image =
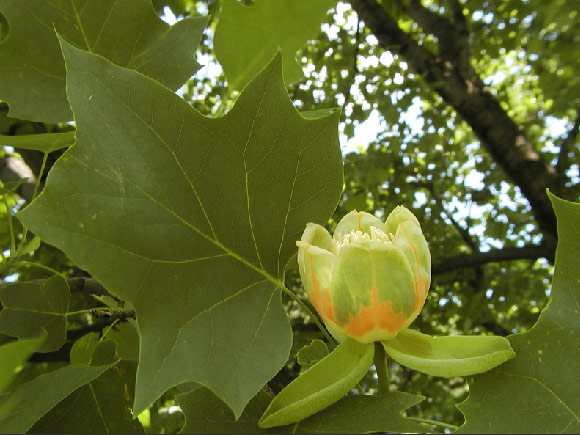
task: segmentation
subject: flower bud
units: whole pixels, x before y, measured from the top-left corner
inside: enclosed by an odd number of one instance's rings
[[[353,211],[340,220],[333,237],[320,225],[309,223],[297,244],[299,248],[298,259],[300,274],[313,305],[333,335],[339,340],[351,337],[363,343],[393,339],[401,329],[405,328],[417,317],[423,306],[430,283],[431,263],[429,250],[417,219],[407,208],[400,206],[395,208],[384,223],[369,213]]]

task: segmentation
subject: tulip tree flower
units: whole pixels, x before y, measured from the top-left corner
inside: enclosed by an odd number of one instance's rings
[[[405,207],[399,206],[393,210],[384,223],[370,213],[351,211],[339,222],[332,237],[321,225],[309,223],[297,245],[299,270],[302,281],[314,307],[331,333],[340,343],[332,352],[290,384],[273,400],[259,422],[260,427],[265,428],[295,423],[329,406],[347,394],[364,376],[372,364],[376,349],[382,356],[383,350],[398,363],[434,376],[455,377],[485,372],[516,356],[506,338],[493,336],[463,336],[433,337],[407,328],[423,308],[430,284],[431,260],[428,246],[417,218]]]
[[[363,343],[393,339],[401,329],[405,328],[417,317],[423,306],[430,283],[430,255],[427,244],[416,217],[404,207],[397,207],[389,216],[385,223],[368,213],[352,211],[339,222],[333,237],[320,225],[309,223],[302,237],[297,244],[299,248],[298,259],[302,280],[314,306],[333,335],[341,342],[347,336]]]

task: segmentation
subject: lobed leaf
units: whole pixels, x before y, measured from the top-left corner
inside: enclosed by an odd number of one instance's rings
[[[281,56],[277,56],[246,88],[231,111],[222,118],[206,118],[166,88],[139,73],[115,65],[101,57],[75,48],[62,40],[67,69],[67,91],[77,125],[77,143],[64,154],[50,171],[45,188],[37,199],[16,216],[45,241],[65,251],[73,261],[136,310],[140,344],[134,411],[137,415],[170,387],[188,381],[201,383],[212,389],[239,417],[245,405],[286,362],[291,345],[291,332],[278,289],[284,268],[295,251],[295,242],[308,221],[324,222],[334,210],[342,190],[342,164],[337,134],[338,111],[325,118],[306,120],[294,109],[282,81]]]
[[[400,331],[394,339],[382,342],[384,348],[388,355],[400,364],[433,376],[452,377],[470,375],[487,371],[515,357],[515,353],[511,349],[508,340],[503,337],[493,336],[447,336],[433,337],[408,328]]]
[[[195,60],[195,51],[207,22],[207,17],[187,18],[170,27],[157,16],[149,0],[101,0],[97,1],[77,0],[57,0],[47,1],[25,0],[0,0],[0,13],[6,17],[10,31],[8,37],[0,46],[0,98],[9,104],[11,117],[54,123],[72,120],[72,114],[65,92],[65,67],[55,30],[77,47],[106,57],[116,64],[140,71],[172,89],[180,87],[199,67]]]
[[[552,287],[551,300],[532,329],[525,333],[512,335],[507,338],[518,355],[515,359],[489,372],[469,379],[470,394],[466,401],[457,406],[465,416],[465,423],[456,433],[580,433],[580,384],[577,379],[580,372],[579,344],[580,345],[580,260],[577,253],[580,242],[580,204],[564,201],[550,194],[558,225],[558,242]]]

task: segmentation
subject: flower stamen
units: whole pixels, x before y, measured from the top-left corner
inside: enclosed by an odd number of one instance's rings
[[[394,241],[394,235],[390,233],[388,234],[380,229],[370,225],[370,235],[359,230],[353,230],[349,233],[344,235],[340,235],[338,239],[333,239],[332,251],[335,255],[339,254],[342,247],[354,242],[363,241],[367,241],[378,242],[388,244],[392,244]]]

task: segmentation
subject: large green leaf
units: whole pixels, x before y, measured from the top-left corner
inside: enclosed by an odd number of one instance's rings
[[[409,329],[404,329],[392,340],[383,341],[382,343],[388,355],[400,364],[433,376],[453,377],[470,375],[485,372],[515,357],[508,340],[503,337],[493,336],[444,336],[434,337]]]
[[[0,312],[0,333],[21,338],[29,338],[41,335],[43,329],[48,332],[48,336],[39,349],[40,352],[48,352],[58,350],[64,343],[66,339],[66,314],[68,310],[70,298],[70,290],[65,280],[59,276],[54,276],[49,279],[38,282],[28,282],[16,283],[0,287],[0,302],[3,308]]]
[[[40,336],[29,339],[23,339],[7,343],[0,346],[0,394],[4,392],[14,378],[16,369],[26,362],[31,355],[38,350],[47,337],[47,333],[44,329]]]
[[[157,16],[149,0],[55,0],[49,1],[27,0],[0,0],[0,11],[7,19],[10,30],[9,36],[0,46],[0,98],[10,104],[10,116],[53,123],[71,120],[72,114],[65,94],[65,68],[55,29],[69,41],[80,48],[102,55],[119,65],[137,70],[157,80],[172,89],[178,89],[199,67],[193,57],[207,21],[205,17],[185,19],[170,27]]]
[[[59,403],[30,428],[29,433],[60,433],[81,434],[98,433],[117,434],[121,433],[132,434],[143,434],[144,430],[138,420],[134,420],[131,411],[132,394],[129,390],[132,383],[131,377],[135,377],[135,367],[118,364],[107,370],[95,379],[80,387]],[[111,352],[114,356],[115,344],[107,339],[98,343],[91,360],[93,365],[97,365],[111,359]]]
[[[176,397],[186,417],[186,422],[180,433],[232,434],[241,433],[334,433],[338,434],[361,433],[423,433],[424,428],[404,418],[400,413],[408,408],[422,401],[424,397],[400,392],[393,392],[380,396],[347,396],[324,410],[294,425],[264,429],[258,428],[258,421],[272,399],[263,390],[252,399],[239,419],[235,420],[233,413],[207,388],[199,388],[191,392]]]
[[[240,90],[265,66],[280,47],[286,55],[283,71],[286,84],[299,79],[302,75],[301,69],[294,59],[294,54],[307,40],[315,38],[320,30],[321,23],[328,9],[335,3],[330,0],[295,0],[291,2],[284,0],[258,0],[250,7],[245,6],[235,0],[224,0],[215,34],[214,41],[215,52],[224,70],[231,88]]]
[[[67,366],[37,377],[30,381],[16,386],[11,392],[0,397],[0,433],[23,433],[29,430],[35,423],[60,402],[80,387],[94,380],[115,364],[113,361],[98,366],[74,365]]]
[[[265,428],[286,425],[300,421],[328,407],[342,398],[361,380],[368,371],[372,363],[374,354],[374,345],[360,343],[352,339],[347,339],[338,346],[327,356],[284,388],[269,405],[259,423],[260,427]]]
[[[308,221],[325,222],[336,205],[342,188],[342,165],[337,133],[338,113],[312,121],[302,118],[291,103],[282,80],[280,55],[275,58],[246,89],[233,109],[224,118],[205,118],[166,88],[136,72],[118,67],[101,57],[77,49],[63,41],[63,49],[67,65],[67,90],[77,125],[77,143],[53,166],[42,194],[18,215],[24,224],[49,243],[56,245],[111,291],[134,305],[141,340],[134,412],[139,413],[170,387],[189,380],[207,385],[239,415],[248,401],[286,362],[291,345],[291,332],[278,289],[285,265],[296,250],[295,243]]]
[[[466,422],[460,429],[458,433],[576,433],[580,432],[580,290],[580,258],[577,251],[580,246],[580,204],[571,203],[551,196],[558,223],[558,242],[551,301],[531,330],[525,333],[512,335],[508,338],[517,355],[515,359],[487,373],[469,379],[470,394],[467,400],[458,406],[465,416]]]

